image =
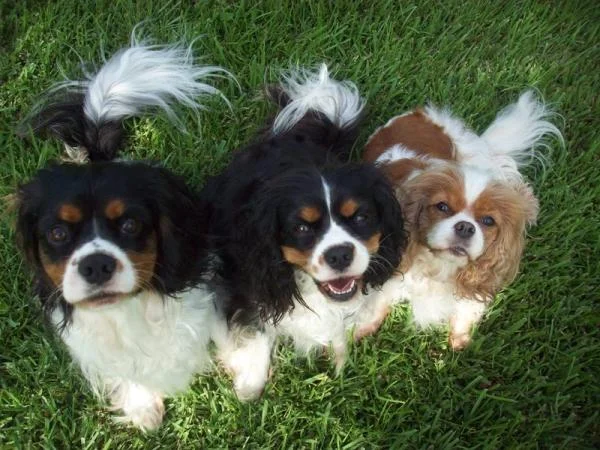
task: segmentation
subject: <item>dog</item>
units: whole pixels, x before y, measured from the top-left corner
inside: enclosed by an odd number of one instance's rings
[[[17,235],[19,245],[35,276],[35,290],[49,319],[96,394],[110,400],[112,409],[124,411],[121,419],[145,430],[155,429],[161,424],[164,412],[163,397],[185,390],[196,374],[211,367],[208,346],[215,315],[215,292],[210,283],[211,264],[206,239],[206,225],[198,195],[169,170],[150,163],[116,160],[125,138],[124,119],[160,109],[173,119],[178,119],[174,108],[177,103],[199,109],[198,97],[220,93],[202,80],[223,71],[217,67],[196,65],[189,49],[179,45],[163,46],[141,44],[132,37],[131,46],[114,54],[97,73],[86,80],[64,82],[53,90],[53,96],[29,121],[35,134],[60,139],[77,162],[50,165],[38,171],[32,179],[18,188]]]
[[[219,358],[233,375],[236,394],[242,401],[260,397],[269,376],[271,353],[278,336],[290,338],[300,353],[308,353],[311,349],[333,347],[337,369],[341,370],[346,354],[346,334],[354,325],[356,316],[371,296],[368,292],[381,286],[394,272],[399,263],[405,240],[401,211],[390,182],[371,164],[346,164],[360,125],[364,103],[354,83],[337,81],[329,77],[327,66],[322,65],[318,71],[296,70],[285,77],[279,86],[270,89],[270,96],[280,107],[273,121],[254,143],[237,152],[226,170],[207,184],[204,193],[213,207],[210,217],[210,236],[216,239],[214,246],[222,263],[221,277],[229,287],[230,302],[222,313],[229,326],[221,337],[216,339]]]
[[[440,324],[450,324],[449,345],[457,351],[470,343],[472,326],[479,322],[496,293],[516,278],[524,247],[527,227],[536,223],[539,206],[531,185],[525,181],[519,170],[532,159],[540,156],[534,150],[546,137],[553,136],[563,140],[559,130],[549,121],[551,114],[545,105],[537,100],[532,91],[522,94],[516,103],[503,110],[480,137],[449,111],[429,106],[393,118],[370,137],[366,145],[363,160],[376,163],[395,185],[403,206],[410,238],[400,273],[386,284],[376,305],[371,324],[363,327],[364,335],[377,330],[392,306],[401,301],[408,301],[411,305],[414,322],[421,327]]]

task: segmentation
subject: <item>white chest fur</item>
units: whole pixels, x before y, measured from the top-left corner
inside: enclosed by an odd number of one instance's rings
[[[405,274],[394,277],[385,284],[382,295],[388,303],[392,304],[407,301],[411,304],[413,317],[416,324],[420,326],[447,323],[455,311],[457,299],[454,294],[456,273],[460,266],[456,264],[456,259],[446,259],[438,256],[434,256],[427,252],[418,256]]]
[[[429,252],[424,252],[418,256],[405,274],[394,277],[385,284],[378,303],[391,305],[406,301],[410,303],[414,322],[421,327],[451,323],[452,328],[461,333],[465,333],[473,323],[478,322],[485,311],[485,304],[477,300],[459,297],[455,293],[457,272],[462,265],[460,261],[451,257],[445,258],[439,255],[434,255]]]
[[[296,271],[296,279],[306,306],[297,303],[294,309],[286,315],[277,325],[274,330],[276,334],[286,336],[292,339],[297,350],[304,353],[315,347],[333,345],[335,353],[344,352],[347,337],[345,333],[356,324],[356,317],[367,299],[359,291],[354,298],[346,302],[337,302],[333,301],[322,294],[310,276],[300,271]]]
[[[71,353],[96,391],[102,392],[107,385],[117,380],[126,380],[143,385],[161,394],[172,394],[186,388],[194,374],[207,368],[210,360],[207,347],[211,333],[210,327],[214,322],[213,294],[205,288],[200,287],[181,294],[177,298],[165,297],[154,293],[146,292],[111,305],[97,308],[74,308],[72,323],[60,334]],[[62,314],[57,310],[52,317],[56,325],[62,318]]]

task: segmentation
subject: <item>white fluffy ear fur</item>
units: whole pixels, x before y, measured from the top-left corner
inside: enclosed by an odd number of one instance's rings
[[[564,145],[563,137],[558,128],[549,121],[554,115],[543,102],[537,99],[533,91],[525,91],[519,98],[517,102],[508,106],[499,113],[494,121],[481,136],[477,136],[459,119],[453,116],[449,110],[426,106],[425,112],[433,122],[441,126],[455,144],[457,162],[491,170],[501,179],[510,180],[518,182],[522,181],[521,169],[534,160],[544,161],[545,157],[535,147],[547,146],[543,141],[551,136],[557,139]]]
[[[126,118],[139,115],[148,108],[161,108],[174,123],[181,125],[172,106],[179,103],[193,109],[202,109],[202,105],[198,102],[198,98],[207,95],[219,95],[228,102],[218,89],[204,82],[208,78],[220,73],[232,77],[225,69],[215,66],[197,65],[191,48],[180,44],[170,45],[145,45],[137,40],[132,32],[130,47],[120,50],[109,59],[96,74],[86,74],[87,81],[67,81],[54,86],[52,92],[64,89],[85,92],[84,107],[84,114],[93,123],[97,124],[113,121],[120,121]]]
[[[295,125],[311,110],[324,114],[333,124],[341,128],[351,125],[359,116],[364,106],[364,101],[359,94],[357,86],[350,81],[337,81],[330,78],[326,64],[322,64],[318,71],[313,72],[303,69],[292,71],[283,77],[281,88],[290,99],[290,103],[279,112],[273,124],[273,132],[277,134],[287,131]]]
[[[496,118],[480,137],[486,141],[495,160],[503,169],[506,165],[507,170],[513,170],[513,160],[518,168],[526,165],[535,159],[544,160],[544,156],[534,150],[537,145],[545,145],[543,139],[552,135],[564,145],[562,134],[556,126],[549,121],[554,115],[542,101],[536,98],[534,92],[530,90],[521,94],[517,102],[508,106],[499,113]]]

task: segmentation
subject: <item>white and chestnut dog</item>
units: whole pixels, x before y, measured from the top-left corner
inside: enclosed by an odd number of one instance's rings
[[[205,223],[198,196],[177,176],[156,164],[115,160],[125,134],[123,122],[128,117],[141,115],[151,109],[161,109],[173,118],[175,103],[198,109],[197,97],[219,92],[202,81],[221,68],[196,65],[188,48],[177,46],[145,46],[132,39],[131,46],[118,52],[94,75],[87,80],[61,84],[55,93],[59,98],[44,106],[32,120],[33,131],[58,138],[73,152],[81,156],[80,163],[54,164],[42,169],[17,191],[18,214],[17,233],[20,246],[35,275],[36,290],[46,312],[94,391],[100,396],[109,398],[113,409],[123,410],[125,420],[147,431],[160,425],[164,412],[163,397],[185,390],[195,374],[209,368],[210,359],[208,345],[215,318],[214,291],[206,282],[211,266],[207,251]]]
[[[427,107],[393,118],[369,138],[364,155],[364,160],[377,163],[397,187],[407,224],[409,243],[399,274],[385,285],[376,307],[374,320],[358,331],[363,335],[375,331],[393,304],[402,301],[410,302],[415,323],[420,326],[450,324],[449,342],[453,349],[461,349],[469,343],[472,326],[479,321],[496,293],[514,279],[517,274],[524,246],[527,227],[535,223],[538,213],[538,202],[530,186],[522,177],[519,168],[536,156],[533,149],[546,137],[552,135],[562,140],[559,130],[550,122],[548,109],[535,98],[532,92],[524,92],[516,103],[503,110],[480,137],[448,111]]]
[[[364,103],[353,83],[333,80],[324,65],[317,72],[301,71],[293,73],[270,93],[280,108],[274,120],[256,142],[238,152],[225,172],[208,183],[204,191],[213,207],[210,236],[219,237],[216,247],[223,264],[222,276],[229,286],[232,300],[225,313],[229,324],[229,333],[217,342],[221,359],[233,374],[236,393],[240,399],[251,399],[260,395],[268,378],[272,348],[278,337],[289,338],[300,353],[332,346],[338,371],[345,361],[347,333],[355,324],[365,303],[370,301],[374,291],[392,276],[399,263],[405,240],[401,211],[391,184],[372,163],[346,163],[356,137]]]

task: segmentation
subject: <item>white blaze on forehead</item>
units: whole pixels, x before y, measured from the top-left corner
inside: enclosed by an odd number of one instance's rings
[[[475,168],[463,166],[461,169],[464,177],[464,183],[465,199],[468,206],[472,206],[473,204],[485,189],[491,180],[491,178],[487,173]]]
[[[70,303],[76,303],[96,295],[103,293],[131,293],[135,288],[137,278],[135,268],[125,252],[111,242],[101,238],[97,237],[78,248],[73,254],[72,254],[67,263],[62,285],[62,290],[65,300]],[[83,278],[79,272],[79,264],[84,258],[94,254],[104,254],[113,257],[117,262],[117,268],[112,278],[106,283],[100,286],[91,285]]]
[[[326,181],[322,179],[323,191],[329,218],[328,227],[321,239],[315,247],[312,254],[310,267],[316,268],[311,275],[319,281],[326,281],[336,279],[342,277],[360,277],[367,269],[369,264],[370,258],[368,251],[365,245],[353,236],[334,220],[331,207],[332,203],[331,190]],[[333,247],[345,244],[354,246],[354,253],[352,263],[342,272],[335,271],[324,260],[324,255],[326,251]]]
[[[327,207],[329,215],[331,216],[331,194],[329,186],[323,177],[321,178],[323,189],[324,197]]]

